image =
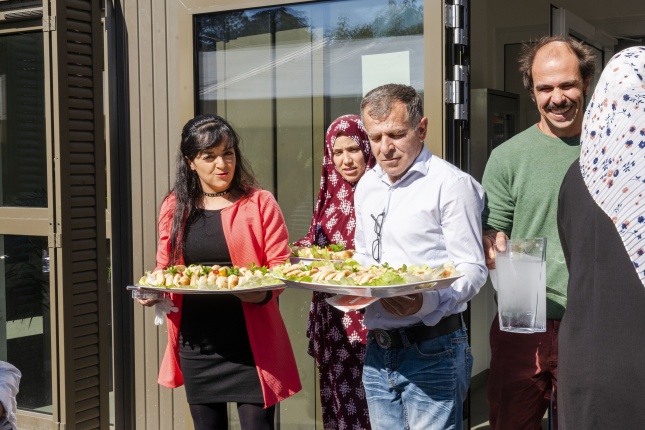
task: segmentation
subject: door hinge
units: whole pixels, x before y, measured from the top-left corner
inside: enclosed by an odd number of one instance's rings
[[[61,248],[62,244],[61,235],[60,233],[52,233],[48,234],[48,247],[51,248]]]
[[[452,120],[468,121],[469,101],[469,49],[468,43],[469,33],[469,0],[445,0],[445,22],[447,46],[447,71],[445,85],[445,102],[453,112]]]
[[[469,45],[468,35],[469,33],[467,26],[468,26],[468,18],[467,20],[468,9],[467,0],[450,0],[451,4],[445,4],[445,28],[452,29],[453,37],[453,43],[463,45]]]
[[[451,107],[452,107],[453,113],[452,119],[456,120],[468,120],[468,92],[469,90],[467,81],[445,81],[445,103]]]
[[[461,86],[459,81],[445,81],[445,102],[449,104],[457,104],[461,103],[461,99],[462,95]]]
[[[452,105],[454,113],[453,119],[460,120],[468,120],[469,84],[469,75],[467,66],[461,65],[453,65],[453,80],[445,81],[445,100],[446,104]]]
[[[445,24],[446,28],[455,28],[459,27],[459,16],[460,14],[458,5],[454,4],[445,4]]]
[[[42,18],[43,24],[43,30],[44,32],[48,32],[55,31],[56,29],[56,17],[54,16],[47,16],[49,17],[44,17]]]

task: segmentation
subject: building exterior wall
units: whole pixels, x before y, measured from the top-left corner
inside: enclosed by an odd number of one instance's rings
[[[269,1],[205,0],[165,1],[120,0],[118,8],[122,10],[127,40],[129,129],[132,221],[132,270],[135,276],[155,265],[157,211],[173,180],[174,158],[182,125],[195,114],[192,26],[193,14],[273,5],[299,3],[294,1]],[[134,373],[137,429],[188,428],[192,426],[182,388],[170,390],[156,385],[157,370],[166,342],[166,326],[155,327],[152,322],[154,310],[134,306]],[[312,358],[307,356],[304,334],[309,298],[308,294],[300,294],[281,301],[282,313],[290,331],[298,359],[305,390],[281,405],[280,420],[284,423],[293,423],[293,428],[311,428],[318,413],[314,410],[313,399],[317,394],[315,369]],[[424,80],[426,113],[430,120],[427,144],[437,155],[443,155],[443,67],[435,60],[443,57],[443,1],[425,0],[424,36],[426,63]],[[311,178],[319,174],[319,163],[312,167]],[[303,403],[302,397],[310,399]]]

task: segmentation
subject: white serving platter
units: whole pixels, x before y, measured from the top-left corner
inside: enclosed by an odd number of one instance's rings
[[[244,287],[244,285],[236,287],[232,289],[217,289],[213,288],[209,289],[205,289],[178,287],[169,287],[141,286],[137,285],[131,286],[127,286],[127,290],[141,290],[158,292],[180,294],[226,294],[250,292],[275,290],[278,289],[283,289],[287,286],[276,278],[276,283],[268,285]]]
[[[444,289],[448,287],[463,275],[431,281],[422,281],[397,285],[381,286],[357,286],[341,285],[325,283],[300,282],[278,277],[277,278],[289,287],[329,293],[365,297],[372,297],[385,298],[418,293],[423,291]]]

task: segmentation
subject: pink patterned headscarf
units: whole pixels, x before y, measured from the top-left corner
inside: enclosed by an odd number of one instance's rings
[[[295,242],[296,246],[309,246],[313,245],[324,246],[331,244],[344,244],[346,249],[354,249],[355,218],[354,209],[354,189],[355,185],[345,180],[335,167],[333,161],[333,149],[336,138],[340,135],[349,137],[358,143],[363,153],[367,171],[376,164],[373,155],[372,157],[368,136],[359,115],[345,115],[336,119],[328,128],[326,134],[324,155],[320,185],[320,189],[309,232],[305,237]]]
[[[616,54],[605,67],[585,114],[581,139],[580,167],[582,175],[591,195],[600,208],[612,219],[640,279],[645,286],[645,47],[639,46],[626,49]]]

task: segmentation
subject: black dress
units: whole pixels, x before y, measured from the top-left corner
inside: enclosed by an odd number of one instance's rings
[[[613,222],[593,200],[582,178],[577,159],[564,178],[559,197],[558,225],[564,253],[569,269],[568,298],[566,311],[560,327],[559,338],[558,388],[558,417],[560,430],[599,429],[645,429],[645,289],[635,271]]]
[[[241,301],[232,294],[185,294],[183,301],[183,309],[180,327],[179,346],[180,365],[184,379],[188,404],[204,404],[224,402],[264,403],[260,382],[249,341]],[[184,255],[185,264],[224,265],[231,266],[231,257],[225,240],[221,219],[221,211],[205,210],[187,226]]]

